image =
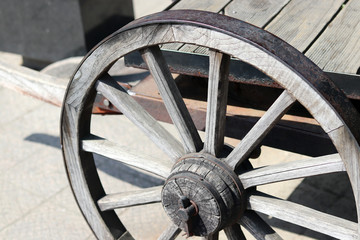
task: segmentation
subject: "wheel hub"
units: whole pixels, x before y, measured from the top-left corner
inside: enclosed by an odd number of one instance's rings
[[[180,228],[186,232],[188,236],[207,236],[232,224],[239,219],[245,208],[245,203],[243,195],[244,190],[240,181],[236,175],[225,163],[210,155],[202,153],[195,153],[181,158],[174,166],[162,190],[162,204],[166,212],[173,222]]]

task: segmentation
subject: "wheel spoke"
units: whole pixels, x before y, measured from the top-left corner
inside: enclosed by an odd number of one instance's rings
[[[198,133],[194,123],[184,102],[181,95],[169,70],[165,60],[158,46],[153,46],[145,49],[141,51],[143,58],[156,82],[161,96],[172,120],[179,132],[187,153],[192,152],[197,152],[201,150],[203,144],[201,139]]]
[[[239,225],[237,224],[235,224],[231,226],[224,229],[224,231],[226,235],[229,240],[244,240],[246,239]]]
[[[251,187],[266,184],[282,181],[294,179],[329,173],[336,172],[346,171],[343,163],[338,153],[325,156],[303,160],[299,160],[270,166],[263,167],[249,171],[239,175],[239,177],[245,189]]]
[[[135,151],[127,148],[126,147],[96,136],[91,135],[86,138],[82,140],[82,147],[84,151],[92,152],[101,155],[121,162],[128,165],[150,172],[159,176],[163,178],[167,178],[170,173],[171,169],[171,163],[167,161],[160,161],[159,159],[148,156],[142,155]]]
[[[228,91],[228,76],[229,70],[230,56],[216,51],[211,50],[209,56],[209,69],[208,92],[206,123],[206,136],[204,146],[205,151],[214,155],[217,155],[222,148],[224,143],[224,136],[226,115],[226,111]]]
[[[238,223],[245,227],[256,239],[261,240],[280,240],[282,239],[265,221],[256,213],[252,211],[246,211],[243,216],[239,221]]]
[[[254,210],[268,215],[306,228],[331,236],[340,239],[357,239],[357,223],[333,216],[292,202],[271,197],[261,193],[256,193],[249,197],[248,209]]]
[[[110,210],[114,210],[114,209],[127,207],[147,204],[161,202],[161,194],[162,186],[155,187],[128,192],[123,193],[109,194],[98,200],[99,208],[103,211]]]
[[[180,142],[179,142],[164,128],[146,111],[130,96],[127,93],[123,88],[118,85],[116,81],[112,79],[109,75],[108,75],[97,81],[97,90],[100,92],[117,108],[129,119],[136,125],[162,150],[174,161],[183,155],[183,149]]]
[[[203,240],[218,240],[219,238],[219,232],[216,232],[208,236],[200,238]]]
[[[229,155],[226,159],[226,161],[231,167],[235,169],[241,162],[245,160],[254,149],[263,139],[276,123],[282,117],[295,101],[296,99],[289,94],[285,89],[283,92],[272,105],[268,110],[257,122],[253,127],[236,147]]]
[[[181,231],[181,229],[177,227],[177,226],[173,224],[174,225],[169,226],[160,236],[158,239],[159,240],[172,240],[176,238],[179,234]]]

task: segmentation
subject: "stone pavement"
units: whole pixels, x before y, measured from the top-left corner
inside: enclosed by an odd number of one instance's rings
[[[0,164],[0,217],[0,239],[88,239],[92,237],[92,233],[83,219],[71,193],[62,161],[59,138],[59,108],[50,105],[0,87],[0,103],[1,107],[0,130],[1,137],[0,142],[1,159]]]

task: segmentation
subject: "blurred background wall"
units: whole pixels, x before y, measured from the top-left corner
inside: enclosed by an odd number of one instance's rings
[[[132,0],[37,0],[33,1],[25,0],[0,0],[0,51],[10,52],[19,54],[23,56],[24,65],[40,67],[67,57],[83,55],[105,37],[134,19],[134,13]]]

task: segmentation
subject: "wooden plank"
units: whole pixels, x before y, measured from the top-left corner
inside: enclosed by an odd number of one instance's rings
[[[82,140],[82,150],[94,153],[116,160],[125,164],[131,166],[144,170],[157,175],[165,179],[167,178],[171,170],[172,164],[168,161],[161,161],[160,159],[145,155],[142,154],[137,151],[130,149],[126,147],[99,137],[92,135]]]
[[[122,193],[108,194],[100,199],[98,200],[98,204],[101,210],[101,211],[112,210],[116,209],[147,204],[161,202],[161,194],[162,186],[157,186],[150,188],[127,192]]]
[[[283,92],[267,111],[258,121],[254,126],[246,135],[242,140],[228,156],[225,161],[233,168],[235,169],[237,165],[244,161],[255,148],[262,140],[272,128],[281,118],[296,100],[286,89]]]
[[[303,52],[321,31],[331,19],[341,6],[345,0],[320,0],[316,1],[312,0],[291,0],[279,14],[265,29],[276,35],[296,48],[300,51]]]
[[[212,0],[202,1],[186,0],[182,0],[179,2],[170,9],[173,10],[188,9],[197,10],[208,11],[217,13],[221,11],[231,0]],[[184,52],[193,52],[196,48],[197,50],[197,46],[193,45],[187,44],[184,45],[180,43],[181,44],[171,44],[164,48],[164,49],[177,50]]]
[[[153,46],[141,51],[142,56],[148,67],[158,87],[158,89],[173,123],[176,127],[184,144],[185,152],[189,153],[192,152],[197,152],[201,150],[203,144],[198,132],[186,106],[171,74],[164,58],[158,46]]]
[[[231,0],[211,0],[203,1],[185,0],[181,0],[170,9],[172,10],[189,9],[196,10],[200,10],[214,12],[218,12],[226,6]]]
[[[326,29],[322,35],[317,40],[306,53],[308,57],[324,70],[329,71],[355,74],[358,70],[359,72],[360,64],[360,0],[350,0],[344,8]]]
[[[158,239],[159,240],[175,240],[177,236],[178,236],[181,231],[182,230],[175,225],[173,224],[167,228],[160,236]]]
[[[258,168],[239,175],[239,177],[245,189],[255,186],[271,183],[305,177],[318,175],[322,174],[335,172],[346,171],[343,163],[338,153],[330,155],[320,157],[294,161],[275,165]]]
[[[244,227],[258,240],[280,240],[282,239],[265,221],[256,213],[252,211],[245,211],[243,217],[239,219],[238,223],[242,225]]]
[[[205,127],[206,133],[204,145],[204,150],[209,153],[216,155],[222,150],[224,142],[225,125],[226,117],[226,112],[228,93],[228,87],[229,83],[228,77],[230,60],[230,56],[219,52],[214,51],[210,51],[209,62],[209,73],[207,101],[206,128]]]
[[[233,0],[229,5],[225,7],[225,15],[227,15],[238,19],[252,24],[261,28],[263,28],[272,18],[278,14],[283,7],[290,1],[288,0]]]
[[[151,0],[153,1],[145,0],[133,0],[133,6],[135,18],[138,18],[151,14],[166,10],[168,7],[172,5],[174,1],[172,0]]]
[[[10,64],[0,61],[0,85],[24,94],[28,95],[57,106],[61,106],[64,96],[67,84],[69,79],[58,78],[45,74],[39,72],[25,67]]]
[[[116,81],[109,76],[107,76],[97,81],[97,91],[101,92],[106,98],[130,120],[146,134],[158,147],[162,150],[174,161],[183,155],[183,151],[182,144],[176,139],[163,127],[146,111],[123,89],[118,85]]]
[[[279,219],[319,232],[339,239],[358,239],[358,224],[354,222],[330,215],[289,201],[278,199],[259,193],[255,193],[249,197],[248,208],[255,211],[260,212]]]

